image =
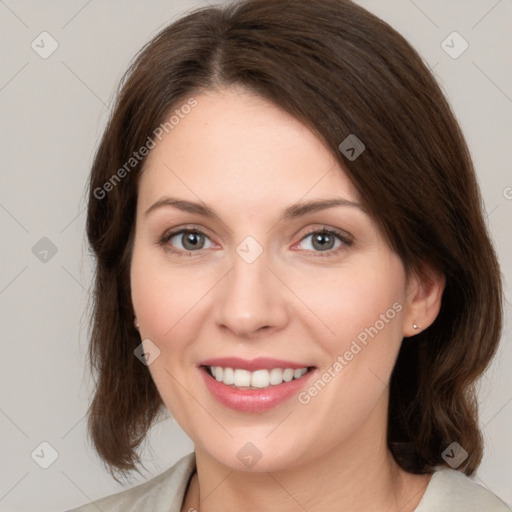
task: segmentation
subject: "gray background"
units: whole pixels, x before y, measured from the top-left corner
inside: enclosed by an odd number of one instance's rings
[[[91,284],[91,262],[84,236],[85,185],[92,157],[104,127],[117,83],[129,62],[142,45],[173,19],[192,7],[206,5],[205,1],[154,0],[149,2],[81,0],[59,1],[0,0],[0,120],[1,160],[0,221],[2,236],[0,291],[2,350],[0,417],[0,511],[61,511],[122,489],[121,485],[112,480],[86,441],[85,414],[91,391],[91,379],[85,367],[87,314],[85,309]],[[436,74],[464,130],[476,165],[491,230],[499,254],[505,281],[510,283],[512,260],[510,221],[512,213],[512,102],[510,49],[512,45],[512,0],[359,0],[361,4],[390,23],[419,50]],[[490,488],[508,503],[512,503],[512,446],[509,429],[512,424],[512,394],[510,304],[506,304],[507,323],[500,351],[480,385],[481,419],[487,454],[474,480]],[[159,473],[192,449],[192,444],[170,417],[153,429],[143,455],[150,472],[133,480],[132,485]],[[51,39],[38,35],[46,30],[58,44],[57,50],[45,60],[30,46],[34,40],[39,53],[51,49]],[[449,37],[444,50],[441,43],[455,30],[470,44],[467,50],[456,59],[452,55],[462,48],[463,41]],[[46,470],[40,466],[52,462],[52,449],[57,457]]]

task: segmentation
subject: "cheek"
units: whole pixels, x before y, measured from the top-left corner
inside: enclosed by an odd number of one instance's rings
[[[337,298],[332,303],[336,306],[329,309],[329,317],[336,335],[330,337],[331,341],[326,348],[330,355],[331,361],[338,361],[342,366],[336,383],[331,390],[335,394],[331,398],[341,402],[349,410],[370,410],[385,389],[390,377],[402,339],[403,326],[402,319],[405,297],[405,275],[402,264],[397,256],[384,254],[379,261],[347,274],[344,282],[334,283],[330,293]]]
[[[204,279],[196,273],[191,274],[190,270],[184,270],[177,267],[170,268],[163,257],[153,250],[147,250],[136,246],[133,253],[131,269],[131,280],[132,300],[141,328],[141,333],[146,337],[162,341],[173,337],[173,333],[179,328],[182,322],[198,303],[198,302],[208,289]]]
[[[313,417],[322,418],[328,417],[333,429],[341,435],[349,435],[362,424],[380,402],[387,390],[387,386],[402,339],[402,315],[405,297],[405,274],[399,257],[383,254],[379,260],[355,266],[335,279],[325,279],[312,288],[307,300],[311,310],[316,311],[323,322],[315,321],[314,336],[326,356],[318,380],[311,383],[311,387],[304,389],[298,400]],[[378,413],[385,414],[385,405]]]
[[[404,301],[405,275],[402,264],[398,256],[381,252],[379,258],[361,260],[337,272],[331,272],[322,277],[317,275],[317,279],[300,282],[300,277],[296,278],[298,293],[310,311],[314,313],[315,317],[310,326],[315,332],[315,339],[320,340],[331,357],[341,354],[350,349],[352,342],[357,339],[362,346],[374,339],[387,339],[392,344],[396,345],[396,341],[401,339],[402,326],[401,313]]]
[[[179,271],[169,271],[169,267],[151,251],[139,246],[135,246],[132,258],[131,271],[131,285],[132,301],[140,326],[141,339],[150,339],[159,349],[159,354],[148,368],[165,405],[180,425],[187,425],[189,421],[183,413],[191,408],[181,386],[191,389],[185,369],[190,368],[189,353],[186,349],[195,335],[194,328],[197,324],[191,311],[201,296],[201,280],[188,277],[188,281]]]

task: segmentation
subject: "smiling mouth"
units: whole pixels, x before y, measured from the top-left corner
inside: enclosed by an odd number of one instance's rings
[[[231,388],[242,389],[263,389],[300,379],[310,371],[315,367],[305,367],[297,369],[287,368],[283,368],[261,369],[253,371],[249,371],[244,369],[216,366],[203,366],[203,368],[209,376]]]

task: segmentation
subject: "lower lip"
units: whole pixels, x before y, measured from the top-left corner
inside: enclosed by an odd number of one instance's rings
[[[219,382],[209,374],[205,367],[200,367],[199,370],[202,375],[206,385],[211,394],[222,404],[237,411],[244,412],[263,412],[274,408],[280,405],[298,393],[316,370],[312,369],[301,378],[260,389],[240,389],[229,386]]]

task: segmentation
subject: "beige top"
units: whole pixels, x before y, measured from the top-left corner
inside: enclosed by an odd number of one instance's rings
[[[67,512],[136,512],[180,512],[187,487],[190,479],[195,471],[195,454],[191,453],[180,459],[176,464],[159,475],[144,483],[72,510]],[[420,502],[414,512],[511,512],[512,509],[491,492],[485,488],[475,483],[461,472],[451,469],[440,469],[434,473]]]

